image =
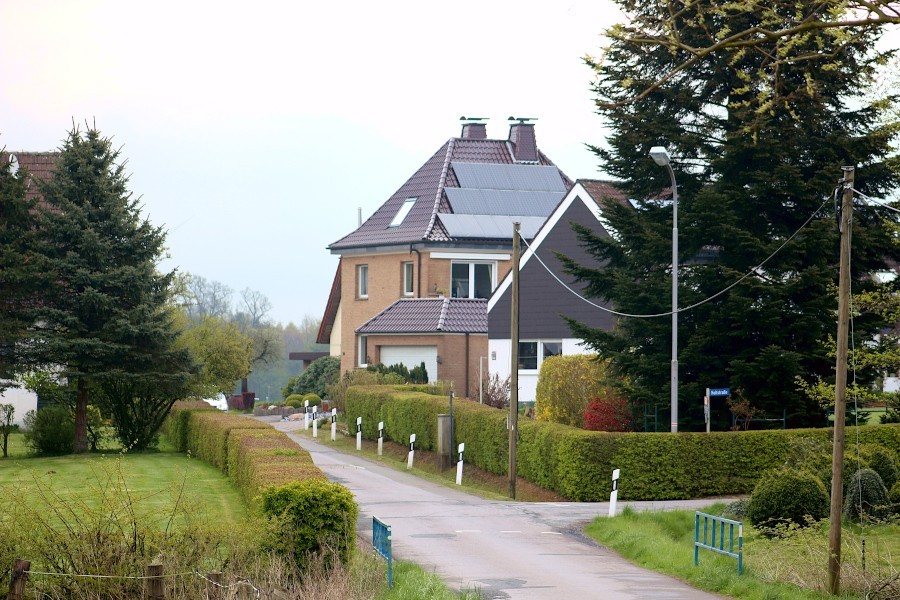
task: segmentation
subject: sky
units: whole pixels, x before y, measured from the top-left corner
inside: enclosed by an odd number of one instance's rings
[[[0,0],[0,41],[5,59],[0,63],[0,149],[45,152],[58,149],[73,124],[91,123],[112,139],[127,160],[131,191],[142,199],[143,216],[168,230],[169,257],[160,265],[228,284],[236,293],[248,287],[262,292],[273,302],[272,319],[284,323],[322,316],[338,260],[325,247],[356,228],[358,207],[366,219],[449,138],[460,135],[460,115],[488,117],[488,137],[506,138],[509,116],[535,117],[538,146],[571,178],[599,177],[596,160],[584,145],[602,143],[606,134],[592,104],[592,73],[581,57],[601,53],[603,31],[621,18],[608,0],[451,2],[391,1],[298,2],[258,0],[253,3],[197,0],[183,1]]]

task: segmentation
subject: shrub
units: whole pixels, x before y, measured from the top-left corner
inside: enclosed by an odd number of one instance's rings
[[[304,402],[309,402],[309,407],[316,406],[321,406],[322,400],[320,396],[314,393],[304,394],[303,398]]]
[[[889,492],[889,500],[893,508],[894,514],[900,515],[900,482],[896,482],[892,487]]]
[[[881,449],[876,449],[870,453],[868,460],[868,464],[871,469],[878,473],[887,489],[891,489],[896,482],[900,479],[900,473],[894,460],[888,453]]]
[[[285,399],[284,405],[294,408],[299,408],[303,407],[303,402],[304,396],[300,394],[291,394]]]
[[[784,469],[777,469],[764,474],[754,489],[749,502],[748,513],[751,522],[758,527],[770,528],[782,523],[806,524],[808,518],[819,520],[827,517],[830,507],[830,498],[822,482],[813,475],[799,471]]]
[[[318,359],[312,362],[295,380],[293,387],[290,391],[293,394],[303,394],[314,393],[320,397],[326,397],[327,386],[338,382],[340,371],[340,358],[336,356],[326,356]]]
[[[422,362],[410,371],[408,379],[410,383],[417,384],[425,384],[429,383],[429,376],[424,362]]]
[[[502,381],[497,373],[492,376],[487,373],[483,373],[483,380],[478,383],[484,388],[480,391],[479,398],[484,404],[496,408],[508,408],[510,400],[510,377],[508,376]]]
[[[607,392],[607,381],[608,361],[598,359],[597,355],[570,355],[547,357],[542,363],[537,386],[535,410],[537,420],[554,422],[577,427],[582,427],[584,411],[589,401],[596,397],[604,397]]]
[[[24,439],[26,444],[36,453],[53,455],[68,454],[73,453],[75,437],[74,416],[68,407],[61,405],[52,405],[37,411],[28,411],[23,420],[25,428]]]
[[[850,520],[859,521],[866,517],[871,518],[882,518],[887,517],[890,503],[887,490],[880,476],[872,469],[864,468],[855,473],[848,487],[845,503],[844,516]]]
[[[621,395],[611,390],[605,390],[604,396],[597,396],[588,403],[583,413],[583,428],[590,431],[629,432],[633,430],[632,413],[628,401]]]
[[[348,562],[355,542],[355,529],[358,509],[351,492],[339,484],[313,479],[265,489],[261,495],[261,509],[268,518],[274,537],[270,543],[273,550],[291,556],[299,565],[304,566],[312,553],[330,547],[336,547],[340,558],[344,563]]]

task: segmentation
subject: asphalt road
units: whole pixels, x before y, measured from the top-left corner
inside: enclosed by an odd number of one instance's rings
[[[351,489],[360,507],[359,534],[371,542],[373,514],[392,527],[393,556],[416,563],[438,574],[454,589],[478,589],[487,599],[601,599],[605,600],[646,599],[687,600],[723,598],[694,589],[681,581],[637,567],[580,534],[584,526],[597,515],[608,515],[608,503],[532,503],[492,501],[415,477],[353,454],[340,453],[305,436],[289,433],[303,426],[294,422],[273,422],[274,427],[285,432],[311,453],[313,461],[333,480]],[[663,510],[669,508],[702,508],[710,501],[680,501],[676,502],[627,502],[638,510]]]

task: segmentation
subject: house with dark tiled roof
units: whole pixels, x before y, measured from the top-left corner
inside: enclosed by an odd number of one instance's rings
[[[342,372],[374,363],[401,362],[410,368],[426,361],[430,380],[452,380],[457,394],[473,396],[481,357],[487,357],[487,340],[480,320],[463,320],[464,326],[451,331],[428,320],[430,330],[400,332],[394,319],[390,328],[385,319],[410,318],[412,327],[439,305],[454,314],[463,308],[486,311],[486,303],[455,303],[456,299],[488,299],[508,271],[511,257],[513,222],[520,222],[523,237],[531,240],[574,184],[537,147],[534,124],[524,120],[513,120],[506,139],[488,139],[484,122],[464,122],[460,137],[451,138],[357,229],[330,245],[329,250],[340,258],[317,342],[330,344],[332,355],[340,356]]]
[[[582,265],[598,268],[602,266],[582,248],[571,223],[586,227],[599,236],[609,236],[604,226],[599,201],[605,198],[627,203],[627,199],[612,181],[578,180],[531,241],[526,241],[519,263],[519,317],[518,374],[519,402],[535,401],[538,376],[543,360],[551,356],[578,354],[588,352],[580,339],[574,337],[563,315],[592,327],[611,330],[614,325],[613,315],[605,311],[610,306],[596,299],[587,302],[583,299],[585,284],[575,282],[573,277],[565,273],[557,254],[567,256]],[[504,381],[511,373],[511,293],[512,273],[509,272],[488,302],[489,372]]]
[[[14,174],[19,177],[27,176],[26,187],[26,199],[39,201],[43,198],[39,190],[39,182],[49,179],[60,155],[58,152],[42,152],[0,151],[0,160],[4,164],[9,163]],[[23,425],[23,418],[28,411],[37,409],[38,400],[36,394],[26,389],[19,384],[19,387],[10,387],[0,392],[0,403],[14,405],[14,423]]]

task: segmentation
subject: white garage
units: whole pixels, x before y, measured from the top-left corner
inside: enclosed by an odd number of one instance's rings
[[[424,362],[430,382],[438,380],[437,346],[381,346],[380,351],[380,362],[387,366],[395,364],[402,364],[410,370]]]

